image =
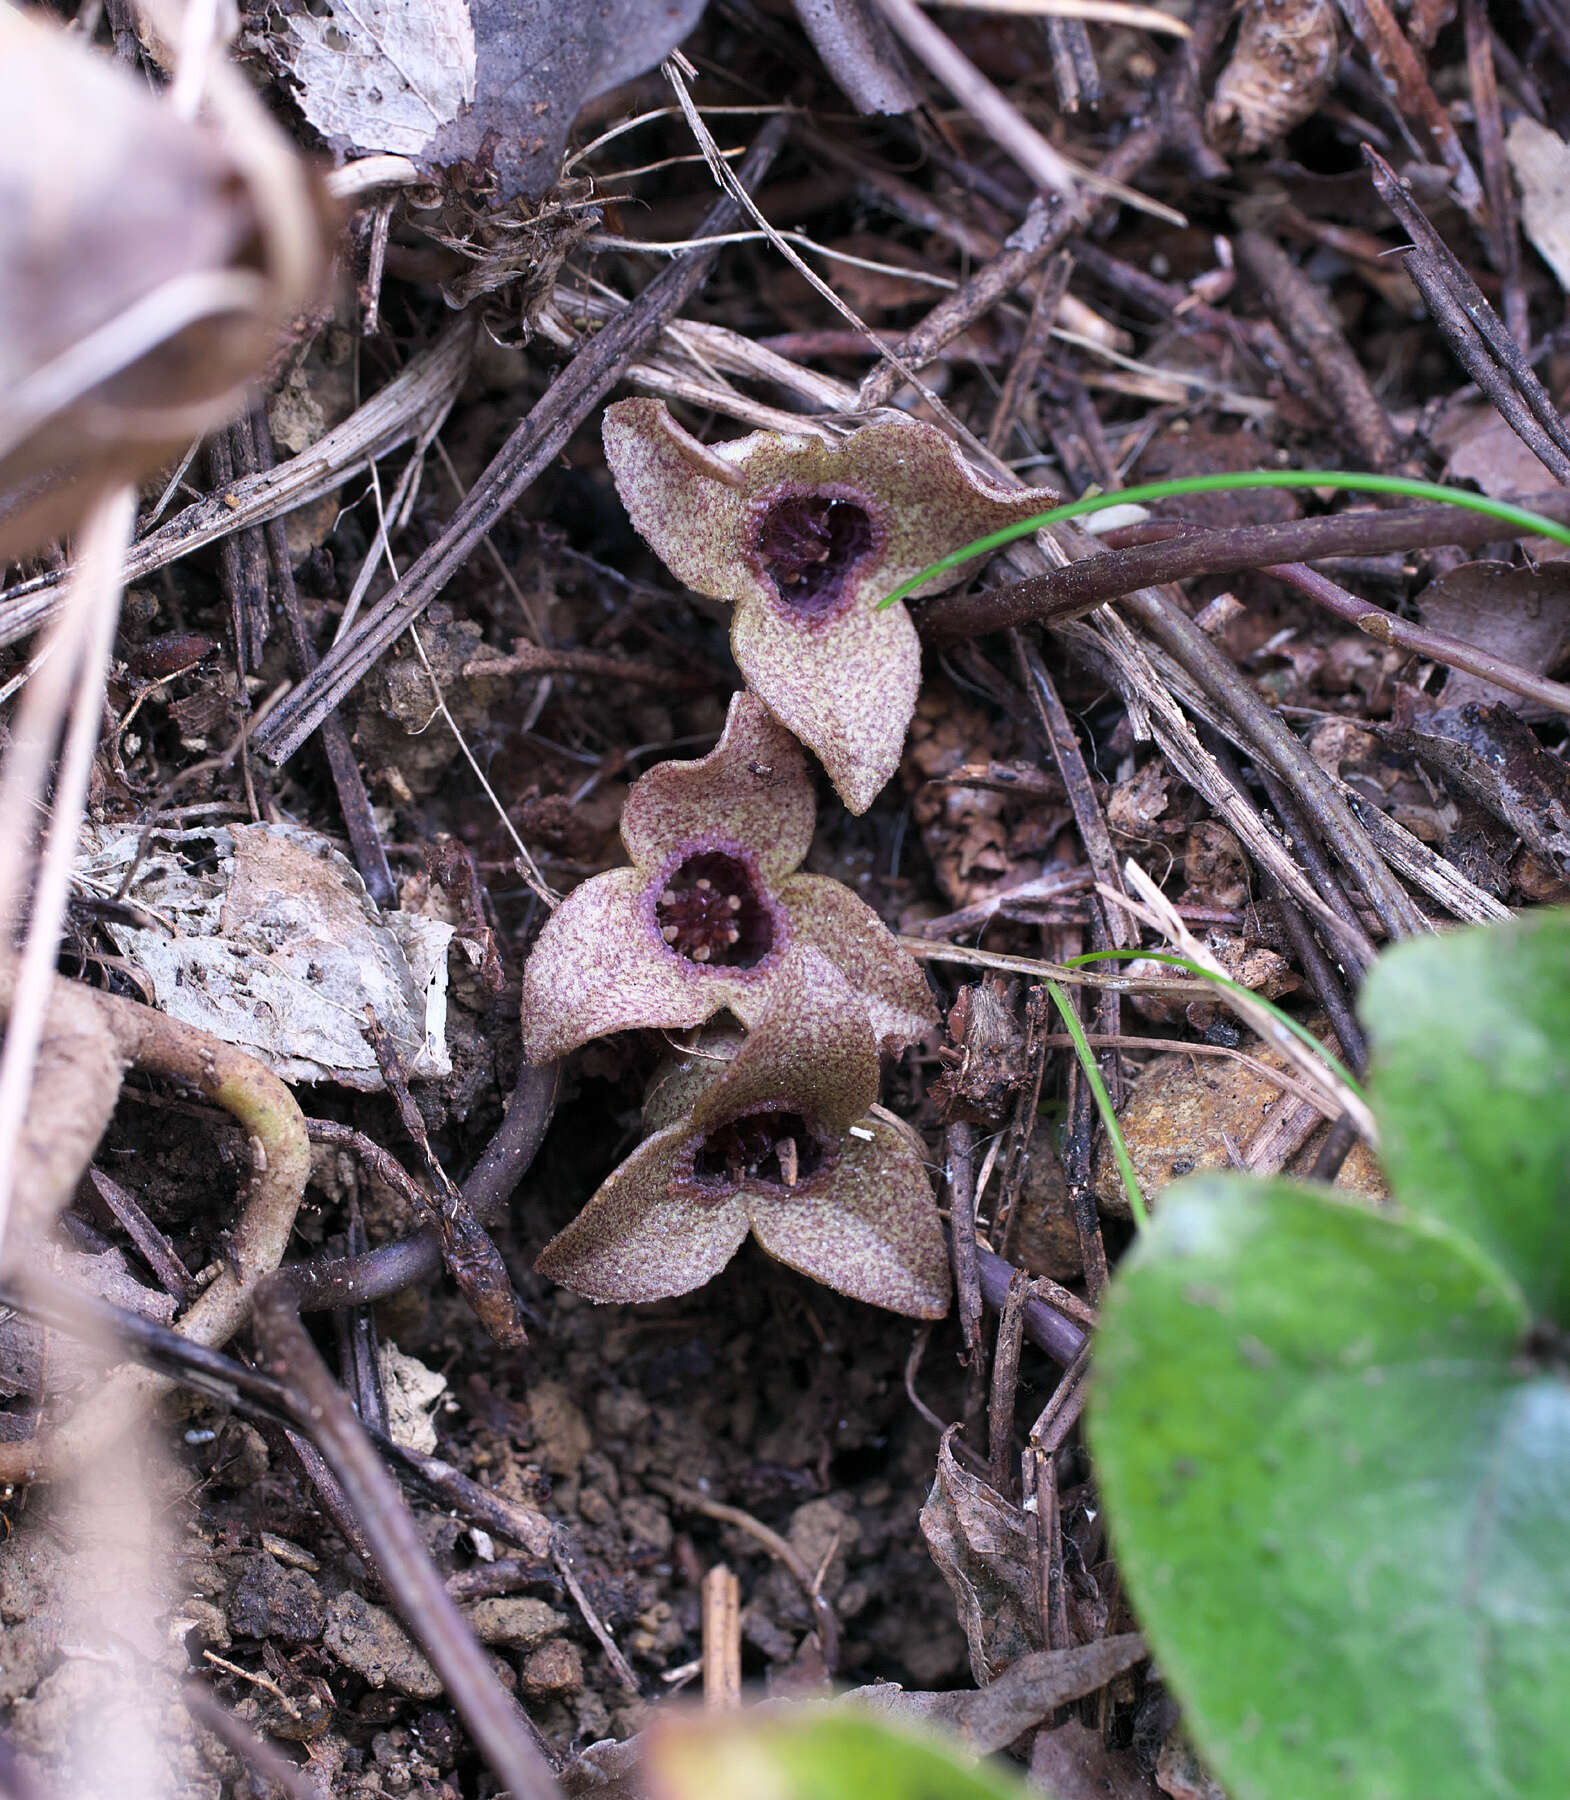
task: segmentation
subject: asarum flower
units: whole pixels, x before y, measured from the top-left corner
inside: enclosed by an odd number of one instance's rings
[[[788,980],[778,985],[768,1010],[726,1063],[690,1061],[654,1089],[644,1115],[653,1132],[605,1182],[577,1218],[545,1246],[534,1265],[539,1272],[597,1302],[650,1301],[692,1291],[719,1273],[750,1232],[775,1259],[853,1298],[921,1318],[940,1317],[949,1305],[949,1267],[943,1234],[922,1158],[897,1127],[868,1114],[878,1090],[878,1058],[864,1005],[824,957],[810,948],[791,957]]]
[[[980,479],[937,428],[898,414],[857,430],[838,443],[765,431],[706,447],[680,427],[659,400],[634,398],[608,407],[603,428],[607,459],[633,524],[680,581],[699,593],[733,603],[732,650],[746,681],[780,720],[817,754],[849,810],[864,813],[897,766],[919,687],[920,649],[913,623],[902,604],[879,612],[876,604],[902,581],[979,536],[1049,508],[1058,498],[1046,490],[1008,491]],[[915,590],[920,596],[956,585],[968,570],[960,567]]]
[[[633,785],[623,810],[620,832],[633,866],[600,873],[571,892],[545,926],[524,970],[522,1017],[524,1052],[530,1062],[548,1061],[597,1036],[635,1027],[675,1029],[698,1025],[727,1009],[750,1028],[773,1001],[794,950],[816,946],[844,974],[883,1048],[894,1052],[923,1034],[937,1017],[923,974],[868,905],[831,878],[794,873],[810,847],[816,814],[813,786],[801,747],[750,692],[733,697],[724,733],[713,751],[697,761],[659,764]]]

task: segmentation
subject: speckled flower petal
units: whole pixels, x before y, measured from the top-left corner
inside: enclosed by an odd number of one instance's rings
[[[872,1134],[870,1139],[848,1136],[840,1161],[820,1191],[795,1199],[774,1200],[749,1191],[743,1199],[754,1236],[768,1253],[786,1265],[850,1297],[918,1318],[939,1318],[947,1311],[950,1293],[949,1259],[930,1183],[922,1163],[901,1134],[873,1118],[857,1127]]]
[[[685,1120],[692,1111],[700,1094],[717,1079],[736,1055],[748,1034],[734,1020],[726,1018],[706,1027],[690,1050],[661,1064],[645,1093],[642,1114],[643,1128],[646,1133],[658,1131]]]
[[[537,1064],[562,1056],[592,1038],[634,1028],[681,1029],[702,1023],[735,1002],[752,1011],[762,1007],[762,998],[749,999],[749,990],[764,983],[754,971],[703,967],[668,953],[657,933],[647,873],[629,867],[599,874],[572,891],[546,924],[524,967],[521,1029],[525,1059]]]
[[[804,755],[795,739],[754,695],[744,690],[732,698],[724,733],[711,753],[698,760],[659,763],[633,785],[622,814],[621,834],[633,863],[654,863],[683,841],[718,836],[739,840],[752,850],[765,880],[776,881],[796,868],[810,848],[817,804]]]
[[[597,1302],[643,1302],[679,1295],[705,1284],[729,1262],[747,1234],[745,1209],[734,1199],[714,1200],[679,1178],[693,1154],[691,1129],[679,1126],[650,1137],[610,1175],[577,1218],[547,1244],[535,1261],[536,1271]]]
[[[774,601],[748,601],[735,609],[731,637],[733,653],[744,677],[779,720],[816,753],[849,811],[863,814],[897,768],[920,686],[920,646],[914,626],[902,605],[880,612],[866,606],[804,622]]]
[[[731,601],[746,592],[762,592],[762,583],[744,558],[752,502],[739,472],[732,483],[719,472],[730,468],[741,444],[705,447],[676,423],[660,400],[640,398],[617,402],[606,409],[603,425],[604,451],[618,491],[635,528],[678,579],[697,592]]]
[[[984,535],[1053,507],[1060,497],[1048,489],[1005,490],[965,465],[956,448],[938,427],[899,413],[861,428],[836,447],[812,445],[812,451],[823,450],[820,476],[799,473],[819,457],[799,458],[791,479],[815,479],[868,490],[885,510],[881,522],[885,534],[874,569],[858,573],[858,597],[873,603],[934,561]],[[959,584],[973,565],[966,565],[934,578],[914,592],[923,596]],[[755,472],[751,460],[743,464],[750,478]]]
[[[923,1036],[937,1022],[938,1010],[920,966],[899,944],[875,911],[840,882],[822,876],[794,875],[780,887],[779,898],[791,916],[797,945],[817,947],[834,963],[866,1006],[881,1048],[892,1055]]]
[[[837,443],[761,431],[707,450],[741,469],[749,492],[764,504],[783,489],[831,489],[838,498],[854,498],[870,514],[875,538],[872,552],[854,572],[853,586],[858,599],[874,601],[934,561],[974,539],[1054,506],[1059,496],[1047,489],[1012,490],[997,485],[969,468],[946,435],[934,425],[896,413],[857,430]],[[964,579],[964,568],[947,572],[916,591],[921,594],[937,592]]]
[[[877,599],[926,566],[975,538],[1054,506],[1059,496],[1047,489],[1007,490],[971,469],[942,430],[899,413],[858,429],[837,443],[806,435],[759,432],[712,446],[701,444],[675,422],[661,401],[636,398],[607,408],[604,431],[607,460],[634,525],[683,583],[697,591],[730,601],[774,596],[778,590],[757,550],[758,533],[767,510],[788,494],[818,491],[861,506],[869,516],[871,532],[866,554],[852,572],[857,599]],[[964,579],[964,568],[937,577],[916,592],[935,593]]]
[[[764,1106],[796,1110],[831,1137],[840,1137],[876,1100],[879,1082],[877,1049],[865,1005],[840,974],[819,952],[808,950],[791,959],[774,986],[771,1001],[728,1068],[698,1097],[692,1112],[691,1132],[700,1138],[745,1112]]]

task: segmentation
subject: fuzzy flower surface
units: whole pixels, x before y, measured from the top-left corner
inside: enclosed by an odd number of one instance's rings
[[[632,866],[598,874],[571,892],[543,929],[524,969],[522,1014],[523,1053],[536,1064],[565,1054],[594,1037],[632,1028],[679,1029],[702,1024],[724,1009],[751,1028],[773,1001],[795,951],[814,946],[838,967],[856,995],[882,1048],[894,1052],[924,1034],[937,1015],[922,973],[866,902],[829,877],[795,873],[811,844],[816,812],[812,781],[800,745],[750,692],[732,699],[724,733],[713,751],[697,761],[658,764],[632,787],[623,811],[620,830]]]
[[[776,1260],[853,1298],[923,1319],[943,1316],[949,1301],[949,1258],[922,1158],[895,1126],[867,1115],[878,1094],[878,1057],[864,1006],[829,962],[810,948],[792,959],[791,978],[728,1062],[689,1062],[656,1087],[644,1114],[653,1134],[609,1177],[575,1220],[545,1246],[535,1269],[596,1302],[648,1301],[686,1293],[710,1280],[728,1263],[750,1232]]]
[[[733,603],[732,650],[743,675],[776,716],[818,756],[849,810],[863,813],[896,769],[920,684],[920,649],[915,627],[902,604],[879,612],[876,605],[894,587],[971,540],[1049,508],[1058,498],[1046,490],[1008,491],[971,472],[939,429],[901,414],[867,425],[834,445],[813,437],[760,432],[714,446],[700,444],[653,398],[614,403],[605,413],[606,457],[633,525],[678,578],[696,592]],[[937,576],[915,593],[925,595],[959,583],[966,567]]]

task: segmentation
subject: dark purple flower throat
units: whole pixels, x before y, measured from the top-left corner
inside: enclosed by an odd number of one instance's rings
[[[847,575],[873,545],[876,535],[869,513],[852,501],[809,493],[790,495],[769,505],[759,525],[753,549],[785,602],[797,613],[813,618],[832,612],[842,596]]]
[[[760,963],[773,947],[775,933],[771,909],[758,890],[750,871],[740,859],[722,852],[704,852],[687,857],[668,878],[655,908],[662,938],[673,952],[702,965],[750,968]]]
[[[807,1181],[823,1167],[833,1151],[815,1134],[801,1114],[785,1110],[771,1109],[748,1114],[720,1126],[704,1140],[696,1153],[692,1174],[700,1184],[733,1189],[745,1180],[790,1191]]]

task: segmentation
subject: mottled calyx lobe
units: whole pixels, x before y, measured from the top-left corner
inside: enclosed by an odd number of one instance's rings
[[[875,534],[870,515],[853,501],[822,494],[792,494],[769,505],[759,523],[754,551],[783,599],[795,613],[811,618],[833,612],[842,597],[847,576],[874,544]]]
[[[822,1169],[833,1153],[799,1113],[782,1109],[765,1109],[727,1122],[706,1137],[694,1155],[693,1176],[702,1185],[731,1191],[745,1181],[790,1192]]]
[[[722,852],[703,852],[687,857],[668,878],[654,910],[663,940],[674,953],[701,964],[746,968],[755,967],[773,949],[774,927],[770,909],[759,893],[750,871],[740,859]]]

